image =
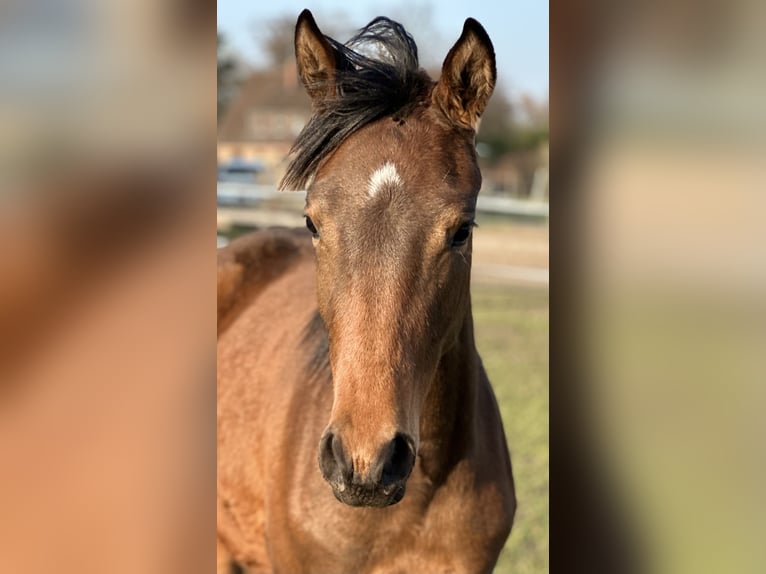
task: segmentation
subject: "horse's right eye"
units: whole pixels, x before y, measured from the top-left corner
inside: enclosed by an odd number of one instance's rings
[[[475,225],[473,222],[465,222],[458,229],[452,238],[451,243],[452,247],[459,247],[465,245],[471,232],[471,228]]]
[[[318,238],[319,236],[318,230],[309,216],[305,216],[306,224],[306,226],[315,238]]]

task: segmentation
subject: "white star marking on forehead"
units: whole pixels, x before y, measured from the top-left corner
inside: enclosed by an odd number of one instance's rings
[[[394,164],[390,162],[386,162],[380,167],[374,171],[370,177],[368,184],[368,193],[370,197],[375,197],[381,188],[388,186],[399,186],[403,184],[403,182]]]

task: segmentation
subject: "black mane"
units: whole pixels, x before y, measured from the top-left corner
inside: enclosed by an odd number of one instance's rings
[[[432,83],[426,73],[419,68],[417,47],[411,35],[398,23],[382,16],[373,20],[344,45],[331,38],[325,36],[336,51],[339,64],[333,79],[335,95],[315,104],[314,114],[298,136],[290,151],[291,159],[280,185],[281,189],[304,189],[314,175],[320,164],[347,138],[365,125],[389,115],[405,117],[422,98]]]

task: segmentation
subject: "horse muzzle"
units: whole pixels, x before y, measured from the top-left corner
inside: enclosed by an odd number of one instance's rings
[[[357,507],[386,507],[398,503],[404,496],[406,488],[405,480],[400,483],[391,485],[387,487],[378,487],[374,485],[358,484],[354,483],[348,484],[343,483],[331,484],[333,493],[337,500],[350,506]]]
[[[330,485],[336,498],[342,503],[357,507],[385,507],[398,503],[404,497],[407,480],[413,469],[416,457],[414,442],[412,438],[402,433],[397,433],[394,438],[381,449],[377,458],[364,472],[354,468],[353,459],[345,450],[341,438],[329,428],[320,442],[319,455],[319,466],[323,477]]]

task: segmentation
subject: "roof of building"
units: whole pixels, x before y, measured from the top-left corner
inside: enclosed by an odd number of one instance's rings
[[[230,105],[218,128],[218,140],[223,141],[292,141],[311,115],[311,105],[310,100],[298,78],[295,64],[291,63],[280,69],[256,71],[246,80]]]

